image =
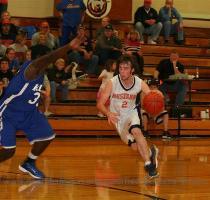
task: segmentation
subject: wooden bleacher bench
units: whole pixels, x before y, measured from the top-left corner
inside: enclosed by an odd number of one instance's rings
[[[180,57],[180,61],[183,65],[188,66],[199,66],[210,67],[210,58],[191,57]],[[162,56],[158,55],[144,55],[144,59],[145,65],[149,65],[153,64],[154,65],[158,65],[159,63],[162,59],[166,59],[170,57],[163,55]]]
[[[59,117],[61,118],[55,117],[49,117],[49,121],[56,133],[60,135],[94,135],[98,136],[107,135],[117,135],[117,134],[113,126],[110,126],[107,121],[107,119],[100,119],[96,117],[84,117],[81,116],[77,117]],[[181,136],[204,135],[209,135],[210,131],[209,120],[200,120],[200,118],[194,118],[196,119],[190,118],[192,119],[182,119],[181,122],[181,128],[180,130]],[[171,132],[175,135],[177,135],[178,122],[177,119],[170,118],[169,121],[169,128]],[[162,125],[154,125],[150,126],[150,128],[151,133],[159,135],[162,130]]]
[[[173,49],[176,49],[178,52],[180,56],[185,56],[206,57],[210,57],[210,50],[205,48],[195,47],[180,46],[176,46],[152,45],[142,45],[141,50],[142,48],[143,55],[153,54],[156,55],[169,55]]]

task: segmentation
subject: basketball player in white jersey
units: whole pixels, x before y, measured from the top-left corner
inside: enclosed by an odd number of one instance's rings
[[[119,74],[115,76],[107,83],[100,99],[97,104],[97,108],[108,118],[108,122],[114,124],[123,142],[131,146],[133,150],[137,150],[142,157],[145,163],[145,169],[151,179],[158,176],[157,168],[158,164],[157,161],[158,149],[154,145],[149,149],[146,139],[144,137],[140,128],[140,120],[138,114],[138,110],[136,106],[136,98],[138,93],[142,92],[146,94],[150,92],[148,85],[138,77],[133,75],[134,71],[134,66],[133,61],[131,57],[124,54],[118,61],[117,65],[117,69],[119,69]],[[108,110],[105,105],[106,101],[110,98],[110,107]]]

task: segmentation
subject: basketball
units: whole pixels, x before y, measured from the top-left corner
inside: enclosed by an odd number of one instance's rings
[[[150,92],[146,95],[145,95],[143,99],[143,103],[142,106],[145,111],[149,114],[153,116],[156,116],[157,115],[164,110],[164,98],[162,94],[158,91],[152,91]]]

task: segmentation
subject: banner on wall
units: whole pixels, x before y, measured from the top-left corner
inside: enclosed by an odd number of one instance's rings
[[[87,7],[86,12],[90,17],[96,19],[100,19],[104,17],[109,14],[110,11],[112,6],[112,0],[84,0],[84,2],[86,6]]]

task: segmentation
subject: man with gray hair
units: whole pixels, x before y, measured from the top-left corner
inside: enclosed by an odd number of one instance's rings
[[[177,10],[173,5],[173,0],[166,0],[165,5],[165,6],[160,9],[159,13],[160,19],[163,25],[163,27],[165,43],[168,43],[170,34],[176,35],[176,43],[179,44],[183,44],[184,39],[183,24],[183,20],[180,14]],[[173,23],[174,20],[174,19],[178,22]]]

